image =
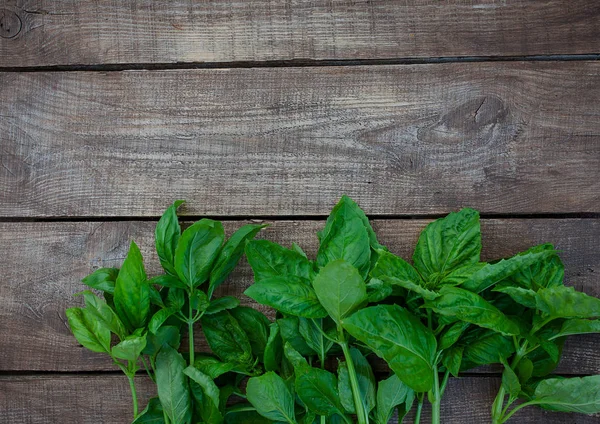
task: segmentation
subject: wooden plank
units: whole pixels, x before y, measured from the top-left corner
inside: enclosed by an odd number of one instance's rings
[[[600,46],[600,30],[597,24],[600,8],[595,0],[560,1],[510,0],[499,2],[491,0],[450,0],[442,3],[430,0],[313,0],[309,2],[265,0],[209,1],[199,2],[175,0],[169,2],[92,0],[78,1],[9,0],[3,2],[0,16],[5,26],[0,28],[0,66],[26,66],[139,63],[222,62],[309,59],[382,59],[403,57],[479,56],[532,55],[598,53]]]
[[[120,424],[131,421],[131,400],[127,381],[124,376],[114,375],[59,375],[57,376],[0,376],[0,421],[15,424],[46,424],[50,423],[77,424]],[[442,414],[443,422],[449,424],[479,423],[484,424],[490,423],[490,409],[500,383],[499,378],[487,377],[468,377],[459,379],[451,379],[442,402]],[[533,407],[529,407],[519,411],[509,423],[531,424],[535,423],[560,424],[568,423],[589,424],[598,423],[598,416],[590,416],[549,412]],[[139,377],[136,382],[142,408],[147,400],[155,391],[149,378]],[[430,422],[429,407],[425,405],[421,422]],[[405,422],[412,423],[412,415]]]
[[[466,63],[435,65],[112,72],[0,73],[0,212],[0,216],[19,217],[94,216],[158,216],[175,197],[190,200],[183,213],[242,216],[271,215],[326,215],[343,192],[358,200],[369,214],[437,214],[468,205],[491,214],[600,212],[600,82],[600,62],[537,62],[529,63]]]
[[[35,223],[0,223],[0,250],[3,256],[0,286],[0,371],[86,371],[114,370],[110,360],[102,355],[90,352],[79,346],[67,327],[64,311],[67,307],[80,304],[81,300],[71,296],[85,288],[79,281],[94,269],[103,266],[121,266],[132,238],[141,246],[150,276],[159,272],[159,265],[153,249],[154,222],[99,222],[61,223],[40,222]],[[600,268],[600,219],[565,219],[519,220],[482,220],[484,250],[483,257],[489,259],[511,255],[541,242],[553,242],[560,251],[566,267],[567,281],[590,294],[600,296],[600,286],[597,281]],[[600,373],[600,336],[573,337],[565,350],[565,356],[558,372],[568,374],[585,374]],[[394,252],[408,259],[411,255],[419,233],[428,221],[420,220],[376,220],[374,226],[380,240]],[[318,241],[314,233],[323,226],[323,221],[276,221],[259,236],[290,246],[293,240],[298,242],[311,257],[315,257]],[[239,295],[252,281],[251,270],[244,260],[217,295]],[[225,223],[227,231],[232,231],[243,223],[234,221]],[[242,295],[243,304],[253,305],[249,299]],[[496,372],[497,370],[483,369],[476,372]],[[199,338],[199,350],[206,350]]]

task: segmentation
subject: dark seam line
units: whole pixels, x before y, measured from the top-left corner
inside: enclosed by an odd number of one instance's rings
[[[119,216],[97,217],[75,216],[73,217],[0,217],[0,223],[19,223],[42,222],[54,223],[67,222],[130,222],[134,221],[147,222],[157,222],[161,216]],[[181,221],[194,221],[205,218],[223,221],[319,221],[326,220],[328,215],[214,215],[180,215]],[[480,219],[520,219],[524,220],[535,219],[600,219],[600,213],[589,212],[591,213],[526,213],[520,214],[484,213],[480,214]],[[435,219],[446,216],[446,214],[382,214],[370,215],[366,216],[372,220],[412,220]]]
[[[464,56],[408,58],[356,59],[326,59],[322,60],[306,59],[251,61],[213,62],[144,63],[100,64],[86,65],[82,64],[68,65],[23,66],[0,66],[0,72],[63,72],[92,71],[109,72],[133,70],[171,70],[204,69],[257,68],[303,67],[348,66],[384,65],[407,65],[430,64],[462,63],[503,62],[515,62],[519,61],[534,62],[561,61],[589,61],[600,60],[600,53],[585,54],[534,55],[514,56]]]

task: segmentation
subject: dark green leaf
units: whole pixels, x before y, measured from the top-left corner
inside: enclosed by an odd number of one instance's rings
[[[255,237],[258,232],[268,225],[263,225],[247,224],[238,229],[227,241],[221,250],[210,274],[210,279],[208,291],[209,299],[217,287],[224,282],[227,277],[236,266],[244,251],[247,241]]]
[[[225,417],[225,424],[270,424],[274,422],[262,416],[255,411],[240,410],[234,412],[228,413]]]
[[[512,298],[516,302],[526,307],[536,309],[536,299],[537,295],[535,291],[518,287],[507,285],[498,286],[493,289],[493,291],[502,293],[506,294]]]
[[[295,371],[296,375],[300,375],[308,370],[309,366],[306,360],[300,353],[295,350],[289,342],[285,342],[284,351],[286,357],[293,367]]]
[[[312,264],[305,256],[294,250],[287,249],[275,243],[265,240],[253,240],[247,243],[245,251],[248,261],[253,269],[255,280],[257,282],[275,277],[296,276],[307,280],[311,280],[313,276]]]
[[[600,317],[600,299],[585,294],[577,291],[572,287],[559,286],[545,289],[540,289],[537,293],[537,308],[549,316],[556,318],[562,317],[567,318],[596,318]]]
[[[459,267],[479,262],[481,247],[481,239],[479,219],[479,213],[472,209],[465,208],[458,212],[451,213],[444,218],[436,220],[428,225],[420,236],[413,257],[415,266],[425,280],[431,283],[438,283],[449,272]]]
[[[307,256],[306,254],[300,246],[294,242],[293,241],[291,250],[292,250],[298,253],[306,258],[307,258]]]
[[[460,371],[462,360],[463,355],[464,347],[459,345],[455,345],[450,348],[443,351],[442,359],[442,363],[446,368],[454,377],[458,377]]]
[[[287,317],[282,319],[278,319],[277,322],[283,342],[289,342],[295,350],[299,352],[304,356],[309,356],[314,355],[315,352],[309,347],[299,331],[299,317]]]
[[[318,355],[321,361],[324,360],[327,353],[333,345],[332,341],[326,338],[323,334],[324,330],[323,327],[324,319],[315,319],[299,318],[299,331],[309,347]]]
[[[222,225],[220,222],[207,219],[202,219],[185,230],[181,236],[175,252],[175,268],[180,279],[186,283],[189,287],[197,287],[206,281],[209,277],[213,265],[220,251],[224,238],[224,233]]]
[[[155,335],[158,330],[165,322],[168,318],[177,313],[180,309],[172,308],[165,309],[161,309],[154,314],[151,319],[148,325],[148,330]]]
[[[155,234],[155,240],[156,248],[160,263],[168,273],[175,275],[174,258],[175,253],[181,233],[181,230],[176,212],[177,208],[185,201],[177,200],[167,209],[160,219],[156,227]]]
[[[109,307],[107,303],[90,291],[84,291],[82,293],[84,297],[86,306],[86,311],[103,325],[118,336],[122,340],[126,337],[127,331],[119,318],[113,309]]]
[[[378,383],[377,398],[377,408],[375,414],[375,424],[388,424],[392,417],[395,408],[405,402],[408,395],[412,390],[406,385],[394,374],[391,377]]]
[[[209,376],[213,380],[226,373],[234,369],[236,365],[226,362],[222,362],[215,358],[210,356],[203,356],[201,355],[196,357],[194,364],[195,367],[203,373]]]
[[[393,294],[393,290],[391,285],[383,281],[376,278],[371,278],[366,286],[367,292],[367,299],[368,303],[376,303],[380,302]]]
[[[205,316],[201,319],[202,327],[204,331],[205,337],[212,351],[224,361],[236,364],[247,365],[252,363],[252,350],[248,337],[234,317],[227,311],[223,311],[216,314]]]
[[[488,264],[483,262],[477,262],[479,263],[469,264],[455,269],[448,274],[443,277],[439,284],[439,285],[443,285],[456,286],[461,285],[471,278],[474,274],[483,268]]]
[[[489,330],[485,330],[474,327],[466,339],[464,343],[463,360],[461,366],[461,372],[476,366],[492,364],[499,362],[499,357],[507,358],[514,353],[514,344],[512,340],[496,332]]]
[[[224,296],[210,301],[210,304],[206,310],[204,315],[209,315],[220,312],[226,310],[230,310],[235,308],[239,306],[240,302],[238,298],[230,296]]]
[[[208,296],[201,290],[194,290],[190,297],[189,301],[191,302],[192,309],[198,311],[206,311],[210,304],[209,303]]]
[[[437,345],[435,337],[431,331],[422,324],[418,318],[396,305],[380,305],[360,310],[343,321],[344,328],[353,336],[367,345],[379,356],[386,360],[390,367],[402,381],[417,392],[425,392],[431,389],[433,385],[433,367]]]
[[[219,390],[212,378],[202,372],[193,366],[189,366],[182,372],[195,382],[202,388],[204,395],[208,397],[214,404],[216,408],[219,408]]]
[[[435,299],[426,301],[425,306],[442,315],[459,319],[482,327],[491,329],[506,335],[514,335],[519,334],[520,330],[517,324],[511,320],[499,310],[481,297],[475,293],[460,288],[448,286],[443,286],[440,292],[440,296]]]
[[[113,295],[115,287],[115,282],[119,272],[119,269],[115,268],[100,268],[84,278],[83,278],[82,282],[86,285],[94,289],[96,289]]]
[[[230,310],[231,315],[236,319],[241,327],[248,336],[253,354],[258,357],[262,357],[267,343],[270,323],[269,319],[263,314],[257,310],[249,307],[240,307],[242,306]]]
[[[533,363],[527,358],[522,358],[519,362],[515,370],[519,381],[521,385],[525,384],[532,376],[533,372]]]
[[[166,306],[174,309],[181,310],[185,303],[185,293],[182,289],[174,288],[169,288],[166,300]]]
[[[339,203],[334,207],[327,221],[324,229],[318,233],[320,242],[317,258],[317,264],[322,268],[330,262],[342,259],[358,269],[361,276],[366,279],[369,270],[371,253],[369,232],[365,226],[364,214],[356,204],[348,196],[343,196]]]
[[[335,375],[325,370],[309,367],[305,372],[296,377],[296,389],[299,397],[309,410],[314,412],[319,415],[328,416],[335,414],[344,415],[343,408],[340,402],[337,379]]]
[[[79,343],[86,348],[92,351],[97,352],[106,353],[110,352],[110,330],[88,311],[81,308],[68,308],[65,312],[67,318],[72,332]]]
[[[429,290],[424,287],[424,283],[419,274],[411,265],[402,259],[388,252],[381,251],[379,255],[379,259],[371,273],[373,277],[378,278],[389,284],[401,287],[418,294],[425,299],[433,299],[437,297],[437,293]]]
[[[149,355],[155,355],[163,346],[168,345],[177,350],[180,345],[180,337],[179,328],[172,326],[162,326],[157,330],[156,334],[148,333],[146,337],[147,343],[143,353]]]
[[[466,330],[470,325],[470,323],[460,321],[453,324],[446,330],[442,336],[439,341],[439,348],[442,350],[447,349],[455,344],[461,336]]]
[[[152,304],[161,308],[165,308],[166,306],[164,303],[161,293],[161,292],[166,293],[165,289],[161,289],[161,291],[157,290],[154,286],[149,283],[148,282],[149,290],[149,294],[151,306]],[[106,298],[106,293],[105,296]]]
[[[141,412],[137,419],[132,422],[132,424],[165,424],[164,418],[164,414],[162,406],[158,397],[154,397],[149,400],[147,405],[145,409]]]
[[[265,349],[263,357],[263,361],[264,365],[266,371],[274,371],[278,370],[281,360],[283,352],[283,346],[282,339],[280,335],[279,325],[276,323],[271,323],[269,330],[269,335]]]
[[[248,380],[246,392],[248,401],[256,408],[257,412],[264,417],[274,421],[295,424],[294,399],[283,379],[273,372],[268,372],[259,377],[253,377]]]
[[[519,286],[537,291],[541,288],[555,287],[563,285],[564,275],[564,267],[558,255],[554,254],[540,261],[513,274],[509,279]],[[550,244],[543,244],[531,248],[522,254],[541,252],[544,251],[550,251],[555,252],[554,246]]]
[[[499,357],[500,360],[504,367],[502,375],[502,385],[511,398],[516,399],[519,395],[521,391],[521,385],[518,377],[514,370],[510,366],[505,358]]]
[[[310,286],[308,281],[294,276],[268,278],[258,282],[249,287],[244,293],[251,298],[264,305],[270,306],[283,313],[298,316],[302,316],[308,318],[321,318],[326,316],[327,312],[321,305],[314,290]]]
[[[171,422],[176,423],[186,423],[190,421],[192,412],[192,406],[187,379],[184,373],[186,367],[186,363],[182,355],[170,346],[166,345],[161,348],[156,358],[156,366],[155,373],[158,395],[164,410]]]
[[[145,326],[147,322],[150,309],[150,287],[148,284],[142,256],[138,247],[133,241],[127,256],[116,280],[114,299],[116,310],[124,325],[131,331]]]
[[[586,414],[594,414],[600,412],[600,375],[585,377],[563,378],[554,378],[543,380],[536,387],[533,398],[533,402],[546,409],[555,411],[570,412],[574,412]]]
[[[202,423],[221,424],[225,421],[220,409],[216,406],[214,402],[205,392],[202,386],[193,380],[190,380],[190,391],[193,399],[193,403],[195,414],[194,419],[196,420],[200,419]]]
[[[363,409],[368,413],[376,406],[376,396],[375,377],[369,363],[359,350],[355,348],[351,348],[350,353],[355,369],[361,399],[363,404]],[[348,369],[346,362],[341,362],[338,371],[339,376],[338,385],[341,401],[346,411],[350,413],[355,413],[355,409]]]
[[[334,260],[323,267],[313,282],[314,290],[319,301],[333,320],[339,324],[342,319],[367,302],[366,285],[358,271],[354,266],[343,260]]]
[[[578,334],[600,333],[600,320],[576,319],[569,319],[564,322],[559,332],[551,337],[550,340],[566,336]]]
[[[187,285],[176,276],[174,275],[165,274],[161,275],[151,278],[147,283],[154,285],[159,285],[163,287],[171,287],[183,289],[187,289]]]

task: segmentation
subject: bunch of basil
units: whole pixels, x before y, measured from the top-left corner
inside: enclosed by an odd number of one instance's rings
[[[314,262],[295,244],[289,249],[265,240],[251,240],[263,226],[246,225],[225,243],[221,223],[203,219],[181,233],[174,204],[159,221],[156,233],[157,253],[167,274],[147,280],[138,248],[133,244],[121,270],[101,268],[83,282],[104,292],[105,302],[90,292],[84,292],[86,307],[66,311],[77,341],[91,350],[108,353],[129,378],[134,399],[135,423],[353,423],[388,423],[396,411],[400,422],[416,401],[416,423],[426,396],[432,407],[432,423],[440,423],[440,403],[450,376],[477,366],[497,363],[503,366],[502,384],[492,408],[493,423],[503,423],[524,406],[537,405],[550,410],[600,413],[600,376],[577,378],[548,377],[559,362],[565,336],[600,331],[600,300],[563,286],[564,268],[552,245],[539,245],[509,259],[486,263],[480,261],[481,239],[478,213],[468,208],[428,224],[418,240],[412,266],[379,244],[365,214],[345,195],[331,212],[324,229],[317,234],[321,243]],[[256,280],[244,294],[278,311],[274,322],[252,308],[240,307],[237,298],[211,299],[215,288],[223,282],[245,250]],[[158,395],[138,417],[133,378],[141,362],[157,385]],[[213,355],[194,355],[193,324],[199,321]],[[378,382],[369,360],[377,356],[384,359],[392,373]],[[189,336],[189,362],[178,351],[181,329],[186,323]],[[111,349],[111,332],[120,340]],[[517,398],[526,400],[511,410]]]

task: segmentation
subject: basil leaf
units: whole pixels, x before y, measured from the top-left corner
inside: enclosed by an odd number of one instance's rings
[[[321,318],[326,316],[327,312],[321,305],[314,290],[310,287],[309,282],[300,278],[292,276],[287,276],[283,277],[279,276],[263,280],[256,283],[249,287],[244,293],[245,294],[259,303],[265,305],[270,306],[279,311],[287,314],[309,318]]]
[[[248,336],[253,354],[258,357],[262,357],[267,343],[270,322],[268,318],[259,311],[249,307],[239,307],[230,310],[231,315],[236,319],[241,327]]]
[[[176,212],[177,208],[185,202],[182,200],[177,200],[171,206],[167,208],[157,224],[155,231],[155,240],[156,250],[162,267],[171,275],[175,275],[174,258],[179,239],[181,235],[181,230]]]
[[[327,221],[324,229],[318,233],[320,244],[317,256],[317,265],[322,268],[330,262],[342,259],[358,269],[361,276],[365,279],[369,273],[371,253],[369,233],[364,223],[364,214],[356,204],[348,196],[343,196],[339,203],[334,207]]]
[[[119,268],[99,268],[89,275],[82,279],[82,283],[94,289],[109,293],[110,294],[114,294],[115,282],[119,272]]]
[[[554,378],[543,380],[538,384],[531,402],[549,410],[567,412],[576,412],[586,414],[594,414],[600,412],[600,375],[585,377],[561,378]]]
[[[440,286],[444,285],[455,286],[461,285],[470,279],[471,279],[474,274],[482,269],[489,264],[482,262],[477,262],[479,263],[469,264],[456,268],[449,273],[445,275],[442,279],[439,284]]]
[[[375,377],[369,363],[359,350],[355,348],[350,348],[350,354],[355,367],[357,381],[361,399],[363,404],[363,407],[367,414],[376,406],[376,398]],[[356,414],[348,368],[346,362],[341,362],[338,368],[338,386],[341,402],[345,410],[349,413]]]
[[[418,294],[425,299],[435,299],[438,295],[434,292],[429,290],[424,287],[425,285],[418,272],[412,266],[402,259],[388,252],[381,251],[379,255],[379,258],[374,268],[371,272],[371,276],[380,279],[393,286],[398,286]]]
[[[248,261],[254,273],[254,277],[257,282],[275,277],[294,276],[300,277],[309,280],[313,279],[313,274],[312,263],[303,255],[294,250],[287,249],[275,243],[265,240],[252,240],[247,243],[245,251]]]
[[[86,306],[86,311],[103,325],[118,336],[121,341],[127,336],[127,331],[119,318],[113,309],[109,307],[107,303],[90,291],[84,291],[82,293],[84,297]]]
[[[168,345],[177,350],[180,345],[180,337],[179,328],[172,326],[162,326],[157,330],[155,334],[149,333],[146,335],[147,343],[142,353],[153,356],[157,354],[163,346]]]
[[[532,377],[533,371],[533,364],[530,359],[525,357],[520,360],[515,371],[518,377],[520,384],[523,385]]]
[[[320,360],[324,361],[327,353],[333,346],[333,342],[330,340],[325,338],[322,332],[323,330],[323,319],[313,319],[299,318],[299,331],[309,347],[318,355]]]
[[[202,317],[201,322],[205,337],[212,351],[223,361],[246,366],[252,363],[252,349],[247,335],[240,326],[237,320],[227,311],[223,311],[218,313]]]
[[[133,241],[127,256],[123,264],[116,281],[114,296],[114,301],[116,310],[124,325],[131,331],[145,326],[147,321],[150,309],[150,287],[147,282],[146,274],[141,253],[137,245]]]
[[[147,406],[141,413],[131,424],[165,424],[164,418],[164,414],[162,406],[159,399],[156,397],[149,399]]]
[[[399,379],[394,373],[391,377],[378,383],[377,398],[377,408],[375,414],[375,424],[388,424],[392,417],[395,407],[404,403],[408,395],[412,390]]]
[[[67,318],[72,332],[78,342],[86,348],[94,352],[106,353],[110,352],[110,340],[111,342],[110,330],[88,311],[81,308],[68,308],[65,312]]]
[[[175,267],[177,274],[182,281],[186,283],[189,288],[198,287],[208,279],[210,274],[211,269],[220,251],[224,238],[222,223],[207,219],[202,219],[185,230],[181,236],[175,252]]]
[[[559,286],[556,287],[541,289],[537,292],[536,304],[537,308],[549,316],[555,318],[596,318],[600,317],[600,299],[585,294],[577,291],[572,287]]]
[[[217,409],[219,408],[219,389],[211,378],[207,375],[203,373],[193,366],[189,366],[183,370],[184,374],[188,376],[192,380],[198,384],[202,389],[204,394],[212,401]]]
[[[413,259],[416,268],[426,281],[436,284],[449,272],[461,266],[478,263],[480,259],[481,243],[481,238],[479,218],[479,213],[473,209],[465,208],[458,212],[451,213],[444,218],[433,221],[421,233],[414,252]]]
[[[485,330],[474,327],[464,342],[463,359],[461,365],[461,371],[465,371],[476,366],[492,364],[500,362],[498,357],[507,358],[514,353],[514,344],[512,340],[496,332],[489,330]]]
[[[382,301],[393,294],[393,290],[390,284],[376,278],[371,278],[366,285],[367,293],[367,299],[368,303],[377,303]]]
[[[148,325],[148,329],[151,333],[156,334],[158,330],[164,323],[167,319],[177,313],[180,309],[172,308],[167,308],[165,309],[161,309],[154,314],[151,319]]]
[[[342,321],[344,328],[354,337],[364,343],[387,362],[390,367],[404,383],[417,392],[427,392],[433,387],[433,367],[435,359],[437,343],[435,337],[431,331],[421,323],[419,319],[406,310],[396,305],[379,305],[360,310]]]
[[[147,343],[146,336],[133,336],[129,336],[119,343],[112,348],[112,356],[121,359],[129,361],[137,361],[142,352],[145,348]]]
[[[255,237],[258,232],[268,225],[261,225],[247,224],[238,229],[227,241],[221,250],[210,274],[208,293],[208,298],[212,297],[215,289],[224,282],[227,277],[236,266],[244,251],[247,241]]]
[[[443,350],[449,348],[455,344],[466,330],[471,324],[467,322],[462,322],[460,321],[453,324],[444,332],[442,336],[439,340],[439,349]]]
[[[579,334],[600,333],[600,320],[576,319],[569,319],[564,322],[559,332],[553,335],[550,339],[551,340],[561,337]]]
[[[230,310],[235,308],[239,306],[240,302],[237,298],[230,296],[223,296],[223,297],[212,300],[209,305],[205,312],[205,315],[209,315],[217,313],[226,310]]]
[[[161,275],[151,278],[147,283],[154,285],[159,285],[165,287],[171,287],[183,289],[187,289],[187,285],[176,276],[174,275],[165,274]]]
[[[457,377],[460,371],[463,355],[464,347],[459,345],[455,345],[450,348],[443,351],[442,358],[442,363],[447,370],[455,377]]]
[[[186,366],[186,362],[180,353],[168,345],[164,345],[157,355],[156,360],[155,374],[158,396],[165,412],[172,423],[187,423],[191,420],[192,410],[192,405],[187,378],[184,373]]]
[[[271,323],[269,329],[269,334],[263,357],[264,366],[266,371],[274,371],[278,370],[282,358],[283,350],[283,346],[282,339],[280,335],[279,325],[276,323]]]
[[[424,306],[442,315],[459,319],[482,327],[491,329],[506,335],[517,335],[520,331],[518,325],[510,319],[494,306],[475,293],[460,288],[448,286],[443,286],[440,292],[440,296],[435,299],[426,301]]]
[[[268,372],[259,377],[252,377],[248,381],[246,392],[248,401],[254,406],[259,414],[266,418],[274,421],[295,424],[294,399],[283,379],[273,372]]]
[[[285,356],[290,363],[292,365],[297,376],[302,374],[307,371],[309,367],[308,363],[304,357],[298,352],[294,349],[290,343],[286,342],[284,348]]]
[[[328,417],[334,414],[344,415],[344,410],[342,405],[341,405],[337,379],[335,375],[325,370],[309,367],[307,367],[302,374],[298,375],[295,380],[297,395],[309,410],[319,415]]]
[[[500,362],[503,364],[504,368],[502,375],[502,385],[511,398],[517,398],[521,391],[521,385],[518,377],[514,371],[510,366],[505,358],[500,357]]]
[[[251,411],[247,410],[242,406],[239,411],[228,412],[225,418],[225,423],[228,424],[270,424],[274,422],[266,418],[259,414],[255,411]]]
[[[339,324],[342,319],[367,302],[366,285],[358,271],[354,266],[343,260],[336,260],[327,264],[319,273],[316,277],[313,283],[314,290],[320,303],[334,321]]]
[[[547,257],[522,270],[518,271],[509,278],[516,285],[536,291],[542,288],[554,287],[563,285],[564,275],[564,267],[552,244],[543,244],[531,248],[522,254],[550,251],[555,253]]]
[[[525,289],[521,287],[517,287],[508,285],[504,285],[502,286],[498,286],[493,289],[493,291],[502,293],[506,294],[512,298],[516,302],[526,307],[536,309],[536,301],[537,295],[535,291],[529,289]]]
[[[185,294],[184,290],[176,288],[169,288],[167,295],[166,302],[166,307],[181,310],[185,304]]]
[[[195,360],[194,365],[197,369],[208,376],[213,380],[226,373],[229,372],[235,368],[235,365],[227,362],[222,362],[217,359],[210,356],[197,356]]]
[[[299,352],[304,356],[309,356],[314,355],[315,352],[309,347],[299,331],[299,317],[285,317],[287,318],[278,319],[277,322],[283,342],[289,342],[295,350]]]

